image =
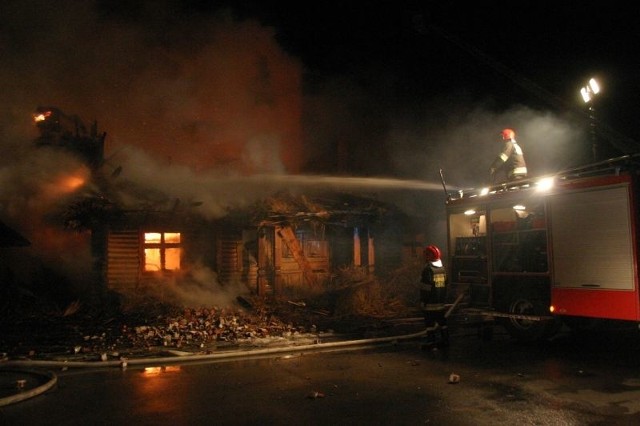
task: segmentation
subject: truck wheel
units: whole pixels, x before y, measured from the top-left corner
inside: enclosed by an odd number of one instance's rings
[[[511,337],[521,341],[533,341],[542,339],[548,337],[556,331],[555,322],[544,320],[540,321],[516,318],[506,318],[503,323],[505,328]],[[543,314],[543,309],[541,305],[530,299],[521,298],[516,300],[511,303],[508,310],[510,314],[521,315],[539,315]]]
[[[482,341],[491,341],[493,338],[493,325],[481,325],[478,329],[478,334]]]

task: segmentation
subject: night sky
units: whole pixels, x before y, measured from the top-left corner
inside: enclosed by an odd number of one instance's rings
[[[360,146],[357,135],[365,135],[377,140],[382,132],[384,142],[353,150],[367,163],[377,151],[385,153],[373,161],[395,160],[388,171],[393,175],[433,176],[435,155],[451,175],[471,185],[482,175],[460,171],[456,158],[462,158],[465,166],[473,161],[484,172],[496,133],[503,127],[514,127],[530,156],[532,170],[539,173],[550,172],[589,160],[589,137],[581,133],[588,125],[586,110],[578,91],[592,76],[599,80],[603,90],[594,105],[599,123],[601,154],[604,158],[637,150],[640,130],[636,123],[640,85],[637,80],[640,63],[634,50],[640,40],[636,22],[640,15],[638,5],[623,7],[617,2],[592,6],[582,3],[578,7],[568,2],[493,2],[470,5],[464,2],[388,2],[375,3],[377,7],[328,4],[296,6],[293,10],[283,6],[263,13],[279,29],[277,36],[283,47],[302,60],[306,67],[305,81],[309,92],[335,84],[348,86],[341,99],[351,107],[349,119],[360,124],[349,139]],[[482,152],[483,156],[471,158],[457,151],[447,151],[453,145],[468,154]],[[361,171],[375,174],[369,163]],[[432,170],[419,170],[423,164]]]

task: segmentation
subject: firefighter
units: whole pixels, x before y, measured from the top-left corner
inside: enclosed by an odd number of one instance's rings
[[[430,245],[425,248],[425,259],[426,263],[421,273],[420,288],[420,301],[424,316],[425,324],[427,328],[427,344],[439,343],[444,346],[448,345],[449,336],[446,322],[445,311],[447,277],[445,268],[443,264],[440,249],[434,245]]]
[[[495,173],[499,170],[504,169],[508,180],[511,181],[527,178],[527,168],[524,156],[523,151],[516,141],[514,130],[507,128],[500,133],[501,139],[504,144],[502,151],[495,159],[491,165],[490,169],[490,173],[492,180],[495,180]]]

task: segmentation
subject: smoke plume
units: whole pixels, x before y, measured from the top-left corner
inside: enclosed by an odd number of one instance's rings
[[[46,219],[65,199],[75,182],[83,183],[89,172],[72,156],[51,149],[35,148],[33,142],[38,134],[31,117],[38,106],[55,106],[67,114],[80,116],[86,128],[95,123],[99,132],[107,131],[105,154],[107,168],[123,167],[122,180],[147,189],[161,191],[168,198],[192,198],[204,203],[210,216],[219,215],[233,198],[255,196],[222,186],[216,192],[210,176],[247,175],[255,173],[298,173],[301,162],[301,65],[276,44],[274,30],[255,21],[238,19],[228,10],[201,15],[189,14],[176,2],[142,2],[129,6],[107,2],[75,1],[55,3],[37,0],[30,2],[4,2],[0,7],[0,53],[3,60],[0,77],[0,218],[20,231],[33,243],[29,251],[77,280],[86,282],[91,275],[80,264],[91,266],[86,235],[72,234]],[[27,262],[24,281],[31,280],[26,271],[35,269]],[[200,191],[194,190],[199,182],[207,185]]]

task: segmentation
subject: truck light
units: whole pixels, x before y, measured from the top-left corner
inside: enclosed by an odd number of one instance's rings
[[[550,305],[549,308],[550,313],[554,313],[555,311],[555,307],[552,305]]]
[[[554,185],[554,178],[552,177],[548,177],[540,180],[536,183],[536,187],[537,191],[547,191],[551,189]]]

